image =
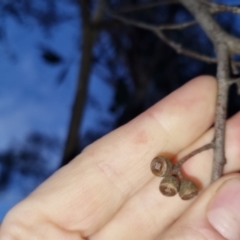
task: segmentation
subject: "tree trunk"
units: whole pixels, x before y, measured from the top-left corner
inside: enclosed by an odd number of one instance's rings
[[[85,29],[83,29],[83,33],[82,58],[78,80],[77,87],[73,104],[71,117],[68,130],[67,137],[63,154],[62,158],[61,165],[62,166],[68,163],[71,159],[75,157],[78,152],[79,141],[78,136],[79,128],[81,125],[83,117],[85,103],[86,101],[89,78],[91,67],[92,49],[94,42],[94,35],[92,31],[89,27],[85,27]]]
[[[60,166],[64,166],[78,154],[79,144],[80,146],[79,130],[81,126],[83,117],[85,104],[87,96],[87,92],[88,88],[92,62],[92,50],[99,31],[93,26],[99,24],[102,20],[104,15],[103,14],[104,4],[107,2],[104,0],[100,0],[93,14],[92,20],[90,19],[90,15],[88,9],[88,4],[86,0],[80,0],[79,2],[81,10],[82,24],[82,35],[83,39],[82,50],[82,56],[81,63],[76,91],[70,119],[69,124],[64,150],[61,161]]]

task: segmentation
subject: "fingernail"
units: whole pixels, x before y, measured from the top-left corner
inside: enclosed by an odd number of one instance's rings
[[[211,225],[224,237],[229,240],[240,240],[240,180],[235,179],[231,179],[224,184],[219,189],[214,197],[211,201],[208,207],[207,214],[208,219]]]

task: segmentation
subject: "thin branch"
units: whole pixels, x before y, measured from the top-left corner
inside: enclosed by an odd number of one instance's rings
[[[165,24],[161,25],[158,27],[156,28],[159,30],[181,30],[183,29],[194,25],[198,23],[194,20],[193,20],[191,21],[190,21],[178,24]]]
[[[227,111],[228,91],[229,87],[228,83],[229,79],[229,50],[226,44],[222,43],[218,43],[216,47],[216,51],[218,62],[217,68],[218,90],[217,101],[216,106],[215,127],[214,125],[215,130],[214,143],[215,144],[214,149],[214,153],[212,173],[212,181],[214,181],[221,177],[223,172],[223,168],[226,163],[225,150],[225,139],[226,117]]]
[[[160,31],[154,31],[155,34],[165,43],[169,46],[173,48],[178,54],[182,54],[196,59],[210,64],[212,63],[216,63],[217,62],[215,58],[212,58],[205,55],[201,54],[198,53],[182,47],[181,45],[167,38],[166,35],[162,34],[164,33]]]
[[[209,63],[215,63],[217,62],[216,59],[202,54],[198,53],[182,47],[181,45],[167,38],[165,34],[161,31],[159,31],[160,26],[156,26],[146,23],[135,20],[129,19],[120,15],[110,12],[109,13],[113,18],[117,19],[126,24],[137,27],[147,30],[151,31],[155,34],[165,43],[169,46],[173,48],[177,53],[185,55],[196,59],[202,61]]]
[[[185,23],[175,24],[163,24],[159,26],[160,25],[154,25],[150,24],[127,18],[114,12],[108,11],[108,14],[112,17],[128,25],[130,25],[148,30],[180,30],[185,28],[196,24],[197,23],[195,20],[186,22]]]
[[[177,175],[181,180],[183,177],[181,170],[180,170],[183,164],[191,158],[196,155],[202,152],[210,149],[214,149],[214,142],[212,142],[207,144],[206,144],[203,146],[191,152],[179,160],[174,166],[172,171],[172,175]]]
[[[226,12],[230,12],[234,14],[239,14],[240,12],[240,7],[235,6],[231,6],[215,3],[204,0],[201,0],[202,3],[209,7],[211,12],[213,13]]]
[[[229,85],[231,86],[231,85],[240,83],[240,78],[235,78],[237,79],[230,79],[228,82]]]
[[[211,14],[210,9],[204,4],[198,0],[179,0],[192,14],[203,29],[214,45],[224,40],[225,44],[229,47],[230,52],[240,53],[240,39],[236,37],[229,34],[225,31],[222,28],[216,21]]]
[[[161,32],[157,30],[162,29],[166,30],[171,28],[172,25],[172,29],[176,29],[178,28],[180,29],[182,24],[168,24],[157,26],[135,20],[130,19],[112,12],[108,11],[108,14],[112,17],[128,25],[129,25],[141,28],[147,30],[152,31],[161,39],[168,45],[174,49],[177,53],[185,55],[210,64],[215,63],[218,61],[214,58],[198,53],[182,47],[180,44],[173,41],[166,37],[166,35]],[[240,62],[238,61],[232,61],[233,63],[236,67],[240,67]],[[190,25],[190,21],[186,23],[182,23],[187,25],[188,24]],[[193,20],[192,23],[193,25]]]
[[[236,61],[233,60],[233,56],[230,62],[231,66],[231,71],[232,69],[233,74],[237,75],[239,71],[238,70],[238,66],[236,62]]]
[[[185,162],[197,154],[198,154],[204,151],[214,148],[214,143],[212,142],[213,143],[209,143],[193,151],[185,156],[177,162],[174,166],[174,171],[178,171]]]
[[[240,39],[227,33],[215,20],[212,15],[213,12],[218,12],[224,9],[224,11],[238,11],[238,9],[217,4],[217,5],[201,0],[179,0],[190,12],[203,29],[206,34],[213,43],[217,57],[217,70],[218,88],[216,105],[215,126],[214,124],[215,131],[213,143],[202,148],[214,148],[214,155],[211,180],[214,181],[221,177],[223,173],[223,168],[226,163],[225,152],[225,136],[226,118],[228,95],[229,86],[235,82],[238,86],[238,91],[240,88],[240,82],[236,80],[230,80],[230,55],[240,53]],[[112,16],[125,23],[154,32],[159,38],[178,52],[210,63],[216,63],[216,59],[207,57],[183,48],[178,44],[167,38],[161,30],[165,29],[163,24],[163,28],[140,22],[133,20],[127,19],[121,16],[112,14]],[[192,156],[199,152],[199,149],[194,151],[184,158],[179,164],[182,163]],[[237,66],[237,62],[232,61],[232,66]],[[180,178],[181,172],[178,171]]]
[[[147,10],[148,9],[160,6],[172,4],[179,4],[179,0],[162,0],[160,1],[147,3],[136,5],[135,5],[124,7],[116,11],[118,13],[127,13],[137,11]]]
[[[225,136],[226,116],[228,95],[229,83],[228,85],[230,70],[229,72],[229,67],[230,53],[239,51],[239,46],[236,44],[240,45],[240,40],[226,33],[213,18],[210,12],[207,7],[198,0],[180,0],[185,7],[189,10],[201,26],[214,45],[218,61],[217,68],[218,90],[216,106],[215,124],[214,126],[215,130],[214,143],[214,155],[211,180],[214,181],[222,176],[223,171],[223,167],[226,163],[225,152]]]
[[[228,83],[230,87],[231,86],[234,84],[236,84],[237,88],[237,92],[239,96],[240,94],[240,78],[235,78],[237,79],[230,79]]]
[[[112,17],[128,25],[134,26],[140,28],[147,30],[156,30],[158,26],[156,26],[146,23],[135,20],[130,19],[116,13],[115,12],[107,11],[108,14]]]

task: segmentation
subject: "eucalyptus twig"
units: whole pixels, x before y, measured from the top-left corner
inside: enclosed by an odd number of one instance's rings
[[[228,85],[229,77],[229,61],[228,48],[225,43],[220,43],[216,45],[216,50],[218,61],[217,71],[218,87],[217,102],[216,107],[215,124],[214,129],[215,127],[215,137],[214,135],[215,142],[214,153],[212,173],[212,181],[214,181],[221,177],[223,172],[223,168],[226,163],[225,150],[225,133],[226,119],[227,105],[228,95],[229,83]]]
[[[210,64],[214,63],[218,63],[216,59],[196,52],[183,47],[178,43],[177,43],[172,40],[170,40],[162,31],[158,30],[161,29],[161,26],[156,26],[146,23],[135,20],[130,19],[112,12],[108,12],[110,16],[111,16],[116,19],[117,19],[126,24],[137,27],[147,30],[151,31],[155,34],[165,43],[169,46],[173,48],[177,53],[185,55]],[[173,25],[175,24],[171,25],[162,25],[163,30],[164,29],[168,26],[175,26],[175,27],[179,24]],[[190,23],[189,21],[188,24]]]
[[[165,43],[169,46],[173,48],[177,53],[185,55],[201,61],[205,62],[209,64],[217,63],[217,59],[214,58],[203,54],[198,53],[194,51],[188,49],[181,46],[181,44],[177,43],[170,39],[161,31],[159,30],[167,30],[182,29],[185,27],[190,26],[190,22],[192,25],[195,21],[183,23],[181,24],[164,24],[159,26],[155,26],[150,24],[127,18],[116,13],[115,12],[107,11],[108,14],[114,18],[128,25],[129,25],[141,28],[147,30],[151,31],[155,34]],[[232,61],[232,65],[236,66],[234,67],[238,67],[240,66],[240,62],[238,61]]]
[[[226,162],[225,151],[225,133],[226,117],[228,94],[230,75],[229,65],[230,59],[230,53],[239,53],[240,47],[240,39],[230,35],[224,31],[214,19],[211,14],[210,10],[203,4],[198,0],[180,0],[183,5],[189,10],[198,22],[203,29],[214,45],[217,57],[217,68],[218,90],[216,108],[215,122],[214,151],[214,155],[212,173],[212,182],[222,176],[223,171],[223,167]]]
[[[185,55],[193,58],[210,64],[213,63],[217,63],[216,59],[196,52],[183,47],[179,44],[173,41],[166,37],[166,36],[163,32],[154,30],[154,33],[165,43],[169,46],[173,48],[177,53]]]
[[[240,12],[240,7],[235,6],[231,6],[215,3],[204,0],[201,0],[202,3],[209,7],[211,12],[213,13],[224,12],[230,12],[234,14],[239,14]]]
[[[195,154],[208,149],[213,148],[214,152],[212,173],[211,180],[214,181],[222,176],[223,168],[226,163],[225,150],[225,134],[226,118],[228,95],[229,87],[233,84],[237,84],[239,93],[240,93],[240,79],[230,79],[230,64],[233,71],[237,73],[237,66],[240,66],[239,62],[231,60],[234,54],[240,54],[240,39],[227,33],[216,21],[213,17],[214,13],[225,11],[229,11],[233,13],[240,13],[240,8],[231,6],[227,6],[210,2],[205,0],[178,0],[193,16],[195,20],[190,23],[192,24],[186,23],[182,25],[168,25],[156,26],[123,17],[116,14],[110,14],[115,18],[127,24],[149,30],[156,34],[161,40],[178,52],[208,63],[217,63],[217,77],[218,83],[214,130],[214,138],[212,142],[194,151],[186,156],[177,163],[173,170],[182,179],[180,168],[182,164]],[[162,30],[166,30],[181,29],[190,25],[195,24],[195,21],[200,25],[213,44],[216,54],[216,59],[192,51],[184,48],[180,45],[169,39],[165,35]]]
[[[130,19],[118,14],[119,13],[108,11],[108,14],[114,18],[126,24],[141,28],[148,30],[158,31],[167,30],[181,30],[190,26],[197,24],[197,21],[194,20],[178,24],[163,24],[154,26],[154,25],[143,22],[136,20]]]
[[[214,142],[212,142],[207,144],[206,144],[203,146],[191,152],[179,160],[174,166],[173,171],[174,173],[178,173],[179,172],[182,165],[188,160],[197,154],[198,154],[204,151],[214,148]]]

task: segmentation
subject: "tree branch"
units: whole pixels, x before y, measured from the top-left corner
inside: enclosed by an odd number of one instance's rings
[[[231,6],[215,3],[204,0],[202,0],[200,1],[204,4],[208,7],[209,7],[211,12],[213,13],[226,12],[230,12],[234,14],[239,14],[240,12],[240,7],[235,6]]]
[[[117,10],[118,13],[127,13],[135,11],[140,11],[145,10],[156,7],[165,5],[174,4],[179,4],[179,0],[160,0],[162,1],[154,2],[146,3],[142,4],[129,6],[121,8],[122,9]]]
[[[240,78],[235,78],[237,79],[232,79],[228,82],[230,87],[231,85],[236,84],[237,88],[237,92],[239,96],[240,94]]]
[[[212,58],[205,55],[201,54],[198,53],[182,47],[181,45],[167,38],[166,35],[162,34],[164,33],[160,31],[154,31],[155,34],[164,42],[169,46],[173,48],[177,53],[185,55],[196,59],[207,63],[215,63],[217,62],[215,58]]]
[[[129,19],[115,14],[110,14],[115,18],[127,24],[149,30],[156,34],[160,39],[179,53],[182,53],[191,57],[210,63],[217,63],[217,68],[218,90],[216,104],[214,139],[212,143],[203,147],[203,150],[211,148],[214,148],[214,155],[211,180],[214,181],[222,176],[224,166],[226,162],[225,153],[225,133],[226,119],[228,95],[229,86],[236,82],[238,87],[238,91],[240,91],[240,79],[230,80],[230,63],[234,70],[237,71],[236,67],[240,63],[231,60],[231,55],[238,53],[240,53],[240,39],[227,33],[215,20],[212,15],[213,12],[230,11],[237,13],[238,9],[235,7],[229,7],[201,0],[179,0],[189,11],[200,25],[213,44],[216,52],[216,59],[199,54],[187,49],[182,48],[182,46],[172,41],[165,36],[161,30],[180,29],[196,23],[194,22],[186,23],[181,26],[171,25],[154,26],[149,24]],[[180,165],[192,156],[199,152],[199,148],[191,153],[179,162],[176,166]]]
[[[67,136],[63,153],[61,163],[62,167],[75,157],[77,153],[79,145],[79,130],[83,117],[84,110],[87,94],[87,90],[89,83],[89,78],[92,62],[92,49],[98,33],[98,31],[91,26],[101,21],[104,15],[104,9],[106,0],[99,1],[97,7],[91,17],[89,13],[87,1],[83,0],[79,0],[79,1],[82,19],[82,35],[83,39],[82,48],[82,56],[79,71],[78,79],[77,83],[75,96],[71,113],[67,134]]]
[[[214,141],[214,154],[212,171],[212,175],[211,179],[214,181],[221,177],[223,172],[223,168],[226,163],[225,150],[225,138],[226,116],[227,111],[228,91],[229,87],[228,83],[229,79],[229,54],[227,44],[221,43],[216,46],[216,50],[218,62],[217,68],[218,90],[217,100],[216,107],[215,124],[214,126],[215,130]]]
[[[163,32],[159,30],[162,27],[160,26],[156,26],[142,22],[137,21],[135,20],[129,19],[120,15],[116,14],[117,13],[108,12],[110,16],[111,16],[116,19],[117,19],[126,24],[129,25],[141,28],[147,30],[151,31],[156,35],[165,43],[169,46],[173,48],[177,53],[185,55],[196,59],[202,61],[209,63],[217,63],[216,59],[199,53],[193,51],[182,47],[181,45],[173,41],[166,37],[166,36]],[[164,29],[166,26],[170,26],[170,25],[164,25],[163,26]],[[179,25],[177,24],[175,25],[171,25],[171,26],[174,26]]]
[[[240,39],[234,36],[230,35],[220,27],[220,26],[215,20],[212,16],[210,11],[205,4],[202,3],[198,0],[179,0],[192,14],[203,29],[214,45],[224,40],[225,44],[229,47],[230,52],[240,53]]]
[[[174,165],[173,172],[174,174],[178,175],[179,172],[182,165],[188,160],[197,154],[198,154],[204,151],[214,148],[214,143],[212,142],[213,143],[209,143],[193,151],[185,156],[181,159]]]
[[[218,63],[217,68],[218,90],[216,108],[215,122],[214,151],[214,155],[212,171],[212,182],[222,176],[223,171],[223,167],[226,162],[225,153],[225,133],[226,117],[228,94],[230,73],[229,69],[230,57],[230,52],[239,52],[240,41],[238,38],[231,36],[225,32],[213,18],[211,14],[204,4],[197,0],[180,0],[184,6],[188,9],[199,23],[207,35],[213,43],[215,48]]]
[[[194,25],[198,23],[194,20],[192,21],[186,22],[178,24],[164,24],[157,27],[158,30],[181,30],[183,29]]]

